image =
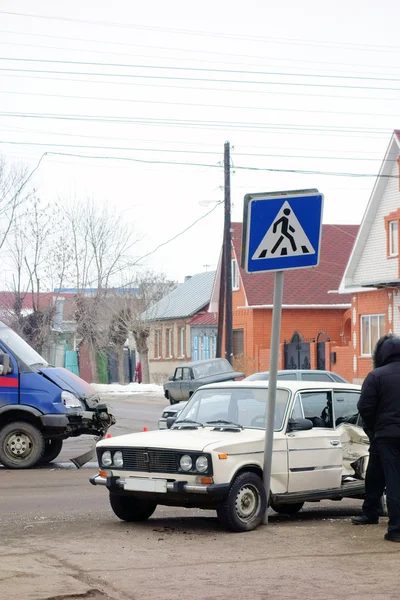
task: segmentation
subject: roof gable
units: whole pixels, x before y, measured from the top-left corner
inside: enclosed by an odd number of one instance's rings
[[[396,261],[386,260],[386,235],[384,227],[384,216],[397,209],[400,205],[399,181],[398,177],[399,169],[397,162],[400,152],[400,131],[395,130],[392,136],[365,212],[354,246],[344,273],[340,287],[341,292],[357,288],[365,284],[382,283],[398,278]]]
[[[209,304],[214,281],[215,274],[214,270],[194,275],[149,309],[142,317],[153,320],[173,319],[177,318],[190,317],[194,315]]]
[[[283,305],[309,306],[328,305],[341,305],[350,301],[349,297],[330,292],[338,289],[342,276],[358,231],[358,225],[322,225],[322,232],[320,262],[318,266],[313,268],[290,270],[286,271],[283,295]],[[248,274],[244,269],[240,268],[241,278],[249,306],[272,305],[273,301],[274,279],[274,273],[258,273]],[[242,232],[242,223],[233,223],[232,243],[239,264],[240,263]]]

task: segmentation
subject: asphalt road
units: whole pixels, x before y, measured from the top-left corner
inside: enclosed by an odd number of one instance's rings
[[[123,523],[114,516],[109,506],[107,490],[89,485],[88,477],[97,470],[93,463],[79,470],[69,465],[69,454],[90,445],[89,440],[76,440],[66,444],[59,462],[40,469],[21,471],[0,470],[0,521],[1,527],[0,600],[76,600],[86,598],[94,600],[174,600],[178,597],[193,600],[233,600],[247,598],[257,600],[305,598],[358,600],[363,597],[373,600],[398,600],[398,569],[400,548],[395,544],[382,541],[387,519],[378,526],[354,527],[350,522],[351,516],[360,512],[360,501],[332,502],[309,504],[295,517],[278,516],[271,511],[269,525],[247,534],[234,534],[223,531],[213,512],[159,507],[149,521],[139,524]],[[161,398],[142,397],[111,402],[120,421],[114,429],[115,434],[155,427],[164,402]]]

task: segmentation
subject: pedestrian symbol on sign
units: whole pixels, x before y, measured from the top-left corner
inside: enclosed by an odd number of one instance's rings
[[[270,258],[298,256],[308,254],[315,254],[315,251],[304,230],[293,211],[287,200],[282,206],[258,247],[252,258],[253,260]]]

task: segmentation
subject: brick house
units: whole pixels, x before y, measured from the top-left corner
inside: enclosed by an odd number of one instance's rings
[[[337,354],[338,364],[343,361],[342,355],[344,351],[351,358],[347,377],[357,383],[361,383],[371,368],[371,354],[378,338],[385,333],[394,333],[400,336],[400,262],[399,255],[400,237],[400,193],[399,182],[400,160],[400,131],[394,131],[363,218],[357,238],[342,279],[340,289],[346,296],[351,293],[351,342],[346,350],[340,349]]]
[[[320,262],[317,268],[298,270],[289,270],[285,273],[279,363],[279,369],[290,368],[332,369],[342,375],[341,371],[331,364],[331,346],[345,344],[350,338],[351,303],[349,295],[339,295],[338,288],[358,230],[358,225],[323,225]],[[261,273],[249,274],[239,266],[241,261],[242,223],[232,223],[232,266],[233,348],[235,368],[248,374],[269,369],[274,278],[274,273]],[[218,268],[211,304],[212,311],[218,306],[219,285]]]
[[[150,326],[149,349],[149,364],[151,381],[162,383],[172,374],[178,365],[188,361],[214,358],[216,350],[217,324],[216,314],[209,311],[209,305],[215,276],[215,272],[204,272],[186,278],[183,283],[152,307],[142,318],[149,320]]]

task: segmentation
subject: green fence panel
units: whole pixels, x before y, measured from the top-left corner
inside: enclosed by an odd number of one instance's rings
[[[78,358],[77,353],[76,351],[72,351],[66,350],[65,353],[64,365],[66,369],[70,370],[73,373],[79,376]]]
[[[100,383],[104,384],[108,384],[109,382],[108,369],[108,364],[107,353],[103,351],[99,351],[97,355],[98,371],[99,379]]]

